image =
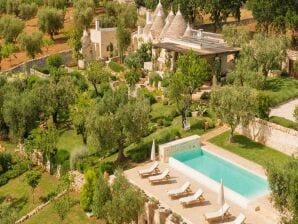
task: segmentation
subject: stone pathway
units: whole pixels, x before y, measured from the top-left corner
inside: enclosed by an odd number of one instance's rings
[[[203,141],[207,141],[212,138],[225,132],[229,130],[229,127],[225,125],[218,127],[213,130],[202,135],[200,140],[203,142]]]
[[[276,116],[283,117],[289,120],[295,121],[293,114],[295,108],[298,104],[298,98],[297,98],[295,99],[294,99],[278,106],[274,108],[272,108],[270,112],[270,116]]]

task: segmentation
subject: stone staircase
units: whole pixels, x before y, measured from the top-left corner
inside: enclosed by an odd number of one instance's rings
[[[221,126],[220,126],[209,132],[201,136],[201,140],[202,142],[207,141],[212,138],[225,132],[229,130],[229,127],[225,125]]]

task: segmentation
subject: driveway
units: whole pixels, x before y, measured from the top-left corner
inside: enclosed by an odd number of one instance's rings
[[[295,108],[298,104],[298,98],[295,99],[290,101],[289,101],[286,103],[280,105],[276,107],[271,109],[270,114],[270,116],[276,116],[283,117],[289,120],[295,121],[295,119],[293,115]]]

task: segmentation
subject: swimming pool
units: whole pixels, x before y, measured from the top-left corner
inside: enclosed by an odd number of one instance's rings
[[[196,149],[187,151],[174,153],[171,157],[180,162],[210,178],[220,184],[222,178],[225,187],[235,192],[248,199],[252,199],[263,195],[269,192],[269,188],[267,180],[233,163],[219,157],[214,154],[202,149]]]

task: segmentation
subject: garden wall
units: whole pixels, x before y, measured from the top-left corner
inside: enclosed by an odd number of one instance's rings
[[[46,64],[46,62],[47,58],[51,55],[47,55],[40,58],[29,60],[23,63],[9,69],[4,72],[8,73],[12,73],[23,72],[30,74],[30,70],[34,65],[39,66],[45,66]],[[67,66],[71,66],[76,65],[76,61],[73,59],[72,55],[72,51],[70,48],[69,50],[61,51],[56,54],[58,54],[60,55],[63,61],[63,64]]]
[[[247,127],[238,127],[236,131],[241,134],[255,141],[263,144],[267,146],[275,149],[288,155],[298,155],[298,131],[292,129],[286,128],[276,124],[263,120],[255,118]]]

